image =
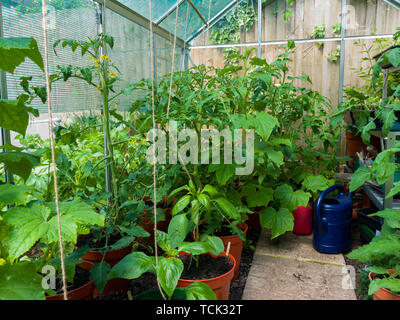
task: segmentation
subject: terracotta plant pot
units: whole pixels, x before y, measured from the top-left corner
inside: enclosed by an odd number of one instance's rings
[[[383,288],[379,289],[381,290],[375,292],[373,295],[373,300],[399,300],[400,302],[400,294],[394,295],[390,290]],[[371,272],[369,274],[369,279],[372,281],[376,274]],[[396,272],[395,270],[389,269],[388,270],[390,274],[392,274]]]
[[[88,283],[80,287],[73,290],[67,292],[68,301],[69,300],[92,300],[94,293],[95,286],[94,285],[94,281],[90,280]],[[61,293],[53,296],[48,296],[47,295],[46,300],[64,300],[64,296],[63,293]],[[81,269],[90,270],[93,266],[94,265],[88,262],[84,262],[82,263],[77,265],[77,266],[83,268]]]
[[[356,152],[361,152],[362,148],[362,140],[360,136],[356,136],[351,133],[346,131],[347,147],[347,151],[348,155],[355,155],[358,153]]]
[[[95,287],[94,290],[94,296],[102,296],[110,292],[115,291],[122,291],[127,290],[130,284],[131,280],[119,278],[117,278],[108,281],[101,295]],[[104,260],[106,262],[112,267],[121,260],[127,255],[131,253],[133,244],[129,246],[118,249],[111,250],[107,251],[105,255]],[[94,264],[102,262],[103,253],[92,250],[94,251],[89,251],[80,259],[91,262]],[[90,270],[93,265],[87,265],[83,268]]]
[[[228,243],[231,242],[230,250],[229,253],[234,257],[236,262],[236,266],[234,271],[234,275],[232,281],[234,281],[238,279],[239,274],[239,270],[241,258],[243,247],[243,241],[236,235],[231,235],[229,236],[220,236],[220,237],[224,244],[225,249],[224,249],[226,252]],[[238,225],[242,230],[244,234],[245,238],[248,230],[248,225],[245,223],[241,223],[243,224]]]
[[[179,288],[186,287],[195,282],[202,282],[208,285],[213,290],[216,295],[218,300],[228,300],[229,297],[230,285],[233,277],[236,264],[235,258],[229,253],[229,258],[233,265],[230,271],[224,274],[214,278],[201,280],[191,280],[179,279],[177,286]],[[224,252],[216,257],[224,256],[227,254]],[[213,258],[217,256],[215,256],[208,252]]]

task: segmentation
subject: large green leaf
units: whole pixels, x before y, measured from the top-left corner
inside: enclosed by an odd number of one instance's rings
[[[42,277],[36,272],[36,268],[33,263],[25,262],[20,262],[12,265],[8,264],[0,267],[0,300],[45,300],[45,295],[42,286]]]
[[[0,152],[0,162],[3,162],[7,171],[20,176],[26,181],[29,177],[33,167],[39,164],[39,158],[31,154],[23,152],[6,152]]]
[[[108,280],[108,274],[110,270],[110,266],[107,262],[103,261],[101,261],[101,262],[94,265],[90,272],[90,279],[94,280],[94,283],[99,293],[102,293],[106,284]]]
[[[355,259],[360,261],[364,263],[373,264],[376,260],[380,260],[386,256],[388,257],[392,256],[395,257],[400,258],[400,240],[395,236],[389,236],[385,237],[376,237],[368,244],[358,248],[354,250],[347,255],[350,259]]]
[[[241,194],[245,196],[249,208],[251,208],[259,206],[266,206],[273,200],[274,190],[271,188],[266,188],[259,186],[257,190],[255,185],[251,184],[244,187],[243,186],[242,192]]]
[[[322,191],[328,188],[331,184],[328,179],[321,175],[310,175],[305,178],[302,184],[306,191],[307,190],[311,191],[312,193],[316,193],[320,191]]]
[[[228,181],[229,179],[235,175],[235,166],[231,164],[219,164],[216,171],[216,176],[217,182],[221,185],[225,185]]]
[[[50,212],[50,210],[44,206],[34,203],[31,208],[19,207],[15,207],[9,210],[4,216],[4,221],[12,227],[9,233],[9,254],[12,259],[16,259],[30,249],[38,240],[47,235],[50,227],[49,223],[47,222]]]
[[[0,69],[10,73],[13,73],[16,67],[22,63],[27,58],[31,59],[43,72],[44,70],[43,60],[36,41],[34,38],[0,38]]]
[[[25,204],[28,199],[29,193],[32,189],[31,187],[24,185],[2,184],[4,185],[0,185],[0,203],[4,204],[5,205],[16,205]]]
[[[184,213],[173,217],[170,222],[168,228],[168,234],[170,238],[171,244],[171,248],[177,248],[184,240],[189,230],[188,229],[189,221]]]
[[[285,208],[280,208],[278,212],[274,208],[270,207],[269,208],[263,209],[260,213],[260,221],[262,227],[267,228],[271,230],[271,239],[275,238],[283,234],[288,231],[292,231],[294,224],[294,218],[290,211]]]
[[[206,243],[208,247],[208,251],[214,255],[216,255],[216,256],[223,252],[225,248],[223,242],[221,238],[216,236],[212,236],[205,234],[201,236],[201,241],[205,242]]]
[[[272,149],[268,149],[267,151],[267,155],[270,160],[278,167],[280,167],[284,162],[284,156],[282,152],[281,151],[277,151]]]
[[[372,280],[369,286],[368,294],[371,295],[382,288],[385,288],[391,291],[396,293],[400,292],[400,279],[390,278],[385,278],[383,279],[376,279]]]
[[[394,182],[393,186],[389,193],[387,194],[386,198],[388,198],[392,197],[398,193],[400,192],[400,181],[396,181],[398,182]]]
[[[350,192],[352,192],[356,190],[360,187],[367,181],[371,179],[371,174],[370,169],[364,166],[360,166],[353,175],[349,187]]]
[[[109,273],[108,279],[118,278],[131,279],[135,279],[140,277],[143,273],[148,272],[154,272],[155,258],[147,256],[144,252],[134,252],[124,257],[119,263],[115,264]]]
[[[166,258],[160,259],[156,267],[156,272],[161,286],[169,298],[172,296],[177,285],[179,279],[183,271],[184,267],[183,262],[177,258],[170,257]]]
[[[229,218],[240,221],[241,220],[241,216],[240,213],[236,208],[230,201],[225,198],[220,197],[215,199],[214,200],[218,206]]]
[[[199,241],[201,242],[184,242],[178,249],[179,253],[180,251],[184,252],[189,253],[193,255],[199,255],[205,253],[207,253],[209,250],[209,245],[208,243]]]
[[[37,110],[31,107],[25,107],[25,99],[21,97],[17,100],[0,100],[0,126],[8,130],[14,131],[23,135],[25,135],[27,127],[29,123],[29,114],[36,116],[40,115]]]
[[[171,215],[173,216],[177,214],[186,208],[190,201],[191,197],[190,195],[185,195],[176,202],[172,210]]]
[[[189,300],[217,300],[217,298],[215,292],[206,284],[202,282],[195,282],[191,284],[188,287],[184,288],[186,293],[186,299]]]
[[[392,228],[399,228],[400,230],[400,211],[393,209],[385,209],[385,210],[377,212],[377,213],[369,215],[370,216],[378,216],[384,218],[387,224]]]
[[[254,126],[256,133],[257,133],[262,137],[264,141],[268,140],[274,128],[278,126],[279,125],[277,119],[270,115],[264,112],[258,112],[256,116],[253,120],[252,122]]]
[[[296,190],[294,193],[292,187],[286,184],[284,184],[275,189],[275,198],[279,199],[282,207],[287,209],[291,212],[295,210],[300,206],[306,207],[309,201],[311,194],[302,190]]]

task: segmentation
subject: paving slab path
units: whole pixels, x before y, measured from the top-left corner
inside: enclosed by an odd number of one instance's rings
[[[256,248],[251,268],[246,283],[242,298],[244,300],[356,300],[355,290],[351,288],[348,275],[344,258],[342,254],[321,254],[314,249],[312,243],[312,236],[299,236],[289,232],[275,240],[270,240],[269,230],[262,230]]]

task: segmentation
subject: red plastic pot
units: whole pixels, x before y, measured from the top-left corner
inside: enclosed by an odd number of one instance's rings
[[[241,258],[243,247],[243,241],[235,234],[236,235],[224,236],[220,236],[220,237],[224,244],[226,252],[229,241],[231,244],[229,253],[234,257],[236,262],[236,266],[234,271],[234,275],[232,281],[234,281],[238,279],[239,274],[239,270]],[[245,238],[246,237],[248,226],[246,223],[243,223],[238,225],[242,230],[244,234]]]
[[[179,288],[186,287],[195,282],[202,282],[208,285],[213,290],[216,295],[218,300],[228,300],[229,297],[230,285],[233,277],[236,264],[235,258],[229,253],[229,258],[233,265],[231,270],[224,274],[214,278],[199,280],[191,280],[179,279],[177,286]],[[224,256],[227,254],[224,252],[219,255],[215,256],[210,253],[205,253],[210,255],[213,257],[217,257]],[[181,254],[187,254],[186,252]]]
[[[94,293],[95,286],[94,285],[94,281],[90,280],[88,283],[80,287],[73,290],[67,292],[67,296],[68,300],[92,300]],[[46,300],[64,300],[64,295],[65,294],[61,293],[53,296],[48,296],[47,295]],[[93,266],[94,265],[88,262],[83,262],[83,263],[76,265],[86,270],[90,270]]]
[[[379,289],[381,290],[376,291],[373,295],[373,300],[400,300],[400,294],[394,295],[390,290],[383,288]],[[377,274],[370,272],[369,275],[369,279],[372,281],[375,275]],[[391,269],[388,269],[389,273],[391,274],[396,273],[396,271]]]
[[[292,213],[294,217],[294,226],[293,231],[295,234],[302,235],[308,235],[312,233],[312,229],[313,211],[310,205],[308,203],[307,207],[301,206],[300,206],[295,210]]]

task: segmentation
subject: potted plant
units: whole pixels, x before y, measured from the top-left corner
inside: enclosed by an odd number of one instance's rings
[[[200,241],[190,242],[183,241],[191,230],[189,226],[190,222],[184,213],[172,218],[168,228],[168,233],[157,230],[158,245],[163,252],[163,255],[157,257],[149,256],[142,252],[133,252],[124,258],[112,268],[108,278],[115,278],[136,279],[146,272],[151,272],[157,275],[160,286],[162,290],[161,295],[167,299],[171,299],[184,271],[185,266],[181,256],[188,256],[189,264],[185,267],[190,269],[191,261],[194,260],[194,268],[198,267],[199,256],[212,254],[215,257],[221,254],[224,249],[221,239],[204,234]],[[229,291],[229,287],[233,274],[235,262],[233,257],[229,255],[229,260],[231,264],[230,270],[226,274],[222,275],[225,279],[223,284],[218,283],[220,278],[216,280],[217,284],[214,284],[214,279],[196,280],[196,282],[205,282],[212,288],[218,298],[226,298]],[[222,287],[225,292],[220,292]]]
[[[400,229],[400,215],[397,210],[388,209],[369,215],[384,218],[384,223],[381,230],[381,234],[374,237],[370,243],[352,251],[347,257],[354,259],[367,264],[367,269],[370,271],[369,276],[370,281],[368,294],[373,296],[375,300],[400,300],[400,258],[399,254],[400,250],[400,236],[397,231]]]

